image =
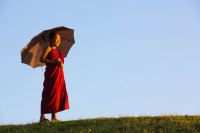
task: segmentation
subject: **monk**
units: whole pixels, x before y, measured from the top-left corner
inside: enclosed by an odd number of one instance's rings
[[[46,67],[44,75],[45,79],[44,80],[43,86],[44,86],[42,94],[41,107],[41,111],[40,122],[46,122],[50,121],[45,116],[45,114],[50,113],[52,114],[51,121],[61,121],[56,118],[56,113],[65,110],[69,109],[68,95],[67,92],[66,87],[63,70],[64,59],[64,55],[63,54],[60,50],[56,49],[59,45],[61,43],[60,39],[60,35],[56,33],[50,33],[49,38],[50,46],[45,47],[40,59],[40,62],[46,63]]]

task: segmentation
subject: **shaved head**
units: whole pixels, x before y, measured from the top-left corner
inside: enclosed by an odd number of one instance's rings
[[[49,38],[53,38],[52,39],[56,36],[56,34],[60,35],[58,33],[52,32],[54,33],[50,33]]]
[[[51,33],[49,36],[49,40],[51,48],[52,47],[58,47],[61,42],[60,37],[61,36],[57,33]]]

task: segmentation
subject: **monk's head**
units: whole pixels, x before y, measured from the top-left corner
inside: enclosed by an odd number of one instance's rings
[[[61,42],[60,39],[60,35],[57,33],[51,33],[49,36],[49,41],[51,46],[56,47],[58,47]]]

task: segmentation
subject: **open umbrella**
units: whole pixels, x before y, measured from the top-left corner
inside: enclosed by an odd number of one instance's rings
[[[75,42],[74,37],[74,30],[72,29],[67,28],[63,26],[61,27],[57,27],[52,29],[46,30],[43,31],[31,39],[31,41],[22,49],[20,53],[21,53],[21,62],[26,64],[34,68],[47,65],[44,63],[40,62],[40,58],[46,46],[50,46],[49,39],[50,32],[51,33],[57,33],[60,35],[61,41],[60,45],[56,48],[60,50],[61,50],[64,55],[64,57],[66,57],[70,49]]]

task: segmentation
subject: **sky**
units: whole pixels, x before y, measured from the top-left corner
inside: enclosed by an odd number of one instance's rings
[[[1,62],[0,69],[0,125],[5,124],[25,124],[39,121],[40,115],[41,94],[42,95],[45,67],[33,68],[25,64],[21,63],[21,56],[20,52],[29,42],[34,36],[45,30],[61,26],[64,26],[74,30],[75,43],[70,50],[65,60],[64,69],[64,74],[69,101],[70,109],[57,113],[57,118],[64,121],[102,117],[147,116],[178,115],[200,115],[200,51],[200,2],[197,0],[171,0],[159,1],[155,0],[147,1],[125,0],[103,0],[99,1],[89,0],[75,0],[71,1],[61,0],[45,0],[41,1],[37,0],[32,1],[18,0],[0,0],[0,31],[1,41],[0,58]],[[52,116],[48,114],[46,116],[49,120]]]

